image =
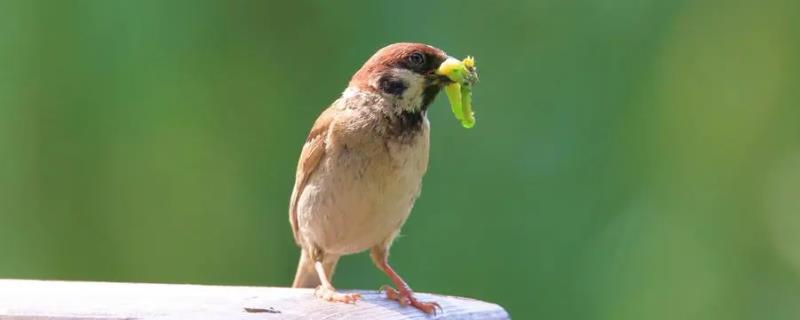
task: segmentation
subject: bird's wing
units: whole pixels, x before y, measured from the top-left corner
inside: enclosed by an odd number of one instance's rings
[[[297,213],[297,207],[299,199],[311,175],[318,166],[325,153],[326,145],[326,138],[332,123],[335,117],[335,113],[332,107],[325,110],[316,120],[307,138],[302,150],[296,173],[296,180],[290,201],[289,216],[292,229],[296,243],[301,246]]]

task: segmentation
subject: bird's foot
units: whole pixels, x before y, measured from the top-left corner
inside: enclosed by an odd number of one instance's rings
[[[417,300],[410,289],[404,289],[398,290],[387,285],[381,287],[380,291],[385,291],[387,299],[398,301],[401,306],[410,305],[428,314],[436,314],[438,309],[441,313],[442,308],[437,302],[424,302]]]
[[[324,286],[320,286],[315,289],[314,295],[318,298],[333,302],[354,303],[362,298],[361,294],[355,293],[342,293],[336,292],[333,287]]]

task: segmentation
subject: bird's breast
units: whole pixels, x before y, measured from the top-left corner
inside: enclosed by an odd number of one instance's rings
[[[429,145],[429,123],[423,114],[418,125],[408,122],[394,123],[401,127],[389,128],[388,133],[397,133],[389,136],[377,134],[364,135],[351,139],[343,138],[329,146],[326,157],[312,176],[299,201],[299,216],[300,227],[306,229],[314,242],[328,252],[346,254],[363,251],[395,236],[408,216],[420,192],[422,179],[427,169]]]

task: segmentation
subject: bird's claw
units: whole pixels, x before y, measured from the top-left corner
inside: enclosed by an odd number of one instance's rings
[[[363,297],[358,293],[342,293],[336,292],[333,288],[322,286],[320,286],[315,289],[314,294],[317,297],[321,299],[333,302],[341,302],[350,304],[350,303],[354,304]]]
[[[394,288],[388,285],[383,285],[378,289],[378,293],[381,293],[389,291],[387,290],[397,291]]]
[[[387,285],[382,285],[378,292],[385,292],[387,298],[398,302],[402,306],[406,306],[410,305],[418,309],[427,314],[431,314],[435,315],[439,312],[443,312],[441,305],[435,302],[425,302],[417,300],[416,298],[410,290],[399,290]]]

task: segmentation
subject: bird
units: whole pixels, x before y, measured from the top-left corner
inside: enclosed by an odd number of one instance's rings
[[[423,43],[394,43],[380,49],[370,57],[352,77],[340,97],[318,116],[302,148],[289,205],[289,218],[295,242],[302,249],[292,288],[314,288],[315,297],[334,302],[354,303],[362,298],[359,293],[338,293],[331,281],[338,260],[343,256],[368,251],[375,265],[387,275],[395,287],[387,286],[381,287],[387,298],[430,314],[442,309],[438,303],[418,300],[405,280],[393,269],[388,259],[391,246],[408,217],[421,191],[422,180],[428,168],[430,139],[430,124],[426,111],[444,86],[454,83],[448,63],[460,63],[438,48]]]

